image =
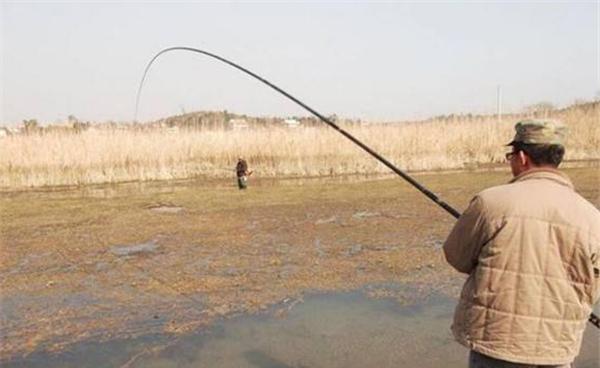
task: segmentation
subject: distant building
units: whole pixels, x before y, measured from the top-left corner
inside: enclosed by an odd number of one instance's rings
[[[70,129],[73,127],[73,123],[69,121],[58,121],[51,124],[47,126],[49,126],[55,128]]]
[[[0,137],[4,137],[22,134],[24,132],[24,128],[22,127],[0,127]]]
[[[296,128],[300,126],[300,122],[298,120],[294,119],[285,119],[283,123],[285,123],[283,124],[289,128]]]
[[[244,119],[231,119],[229,122],[233,130],[238,130],[247,129],[249,126],[248,122]]]

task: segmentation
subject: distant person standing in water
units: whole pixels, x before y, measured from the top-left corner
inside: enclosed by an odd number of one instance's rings
[[[510,183],[486,189],[475,196],[452,230],[444,245],[445,258],[457,270],[468,275],[455,312],[452,330],[458,342],[470,349],[469,368],[497,368],[570,367],[579,352],[585,327],[593,305],[600,299],[600,211],[576,192],[570,179],[557,168],[564,154],[564,128],[559,122],[530,120],[517,123],[515,137],[508,145],[512,150],[505,155],[514,176]]]
[[[247,188],[247,184],[248,176],[251,175],[252,171],[249,171],[247,162],[241,157],[239,157],[236,167],[236,173],[237,177],[238,187],[241,191]]]

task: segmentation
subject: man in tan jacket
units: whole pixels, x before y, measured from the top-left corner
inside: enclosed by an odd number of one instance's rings
[[[444,245],[446,260],[458,271],[469,275],[464,285],[455,313],[452,331],[458,342],[470,349],[469,367],[473,368],[494,367],[569,367],[578,354],[587,320],[600,295],[600,211],[574,191],[571,181],[565,174],[557,170],[564,153],[563,144],[564,127],[554,121],[523,121],[516,124],[516,135],[509,145],[513,149],[506,156],[510,164],[514,178],[507,184],[486,189],[475,196],[454,227]]]

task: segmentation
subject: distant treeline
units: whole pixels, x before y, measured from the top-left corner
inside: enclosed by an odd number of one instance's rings
[[[125,129],[144,130],[164,128],[173,128],[197,130],[230,130],[242,127],[254,129],[290,126],[289,121],[296,122],[297,126],[310,127],[315,127],[323,124],[319,119],[313,116],[271,117],[258,117],[241,114],[224,111],[201,111],[182,114],[147,122],[98,122],[81,121],[72,115],[68,117],[67,122],[43,125],[35,119],[24,120],[22,126],[18,128],[8,128],[0,127],[0,134],[5,135],[24,133],[38,133],[63,131],[80,132],[90,129]],[[580,101],[568,107],[557,109],[551,103],[543,102],[527,106],[520,113],[503,113],[501,117],[488,114],[474,114],[470,113],[438,115],[424,120],[400,121],[372,121],[340,117],[334,114],[327,117],[337,124],[348,126],[357,125],[373,125],[403,123],[417,123],[442,122],[446,123],[470,121],[475,122],[488,121],[495,119],[511,120],[529,118],[544,118],[561,115],[575,110],[583,113],[587,113],[597,108],[600,101]]]
[[[24,120],[22,126],[18,128],[1,128],[8,134],[62,132],[81,132],[91,128],[98,129],[131,129],[140,131],[164,128],[173,128],[197,130],[232,130],[240,127],[254,129],[278,127],[287,127],[292,121],[299,126],[312,127],[323,124],[320,120],[313,116],[291,117],[255,117],[242,114],[231,113],[225,110],[223,111],[202,111],[183,114],[148,122],[107,122],[97,123],[86,121],[80,121],[72,115],[66,122],[42,125],[35,119]],[[351,125],[362,124],[360,119],[339,118],[335,114],[327,117],[332,121],[340,124]]]

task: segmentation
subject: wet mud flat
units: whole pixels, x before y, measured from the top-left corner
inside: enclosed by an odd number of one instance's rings
[[[311,293],[352,291],[371,286],[364,294],[369,299],[391,299],[399,306],[414,306],[415,298],[442,297],[454,300],[463,279],[446,265],[439,247],[455,220],[399,179],[350,180],[338,179],[321,180],[252,181],[248,191],[238,191],[233,182],[207,181],[124,185],[47,191],[7,192],[0,194],[2,245],[0,263],[1,286],[0,315],[0,362],[16,366],[34,362],[37,356],[62,356],[83,346],[110,347],[111,342],[145,342],[144,349],[127,351],[128,358],[105,366],[139,365],[147,357],[160,357],[177,348],[176,342],[196,333],[210,331],[221,323],[264,315],[283,320],[306,309],[305,296]],[[473,194],[485,187],[505,182],[510,177],[507,171],[421,175],[418,179],[460,211]],[[600,203],[598,168],[567,170],[581,193],[598,207]],[[264,354],[267,344],[245,357],[254,366],[320,366],[320,363],[284,359],[284,352]],[[371,287],[380,284],[411,285],[411,293],[401,293],[390,287]],[[449,319],[437,319],[436,327],[442,337],[448,334]],[[226,360],[211,366],[228,366]],[[113,344],[109,351],[119,351]]]
[[[25,358],[5,364],[6,368],[27,367],[31,368],[76,367],[190,367],[280,368],[303,367],[384,367],[461,368],[466,366],[468,350],[455,343],[447,327],[451,322],[454,299],[438,293],[426,293],[409,285],[368,285],[357,292],[325,293],[307,293],[302,299],[286,300],[256,314],[219,319],[209,327],[187,334],[152,334],[130,339],[117,339],[104,342],[83,342],[74,344],[66,351],[52,353],[36,351]],[[581,351],[575,363],[577,368],[594,368],[599,366],[598,345],[600,331],[587,329]],[[378,294],[385,293],[386,297],[371,298],[372,293]]]

